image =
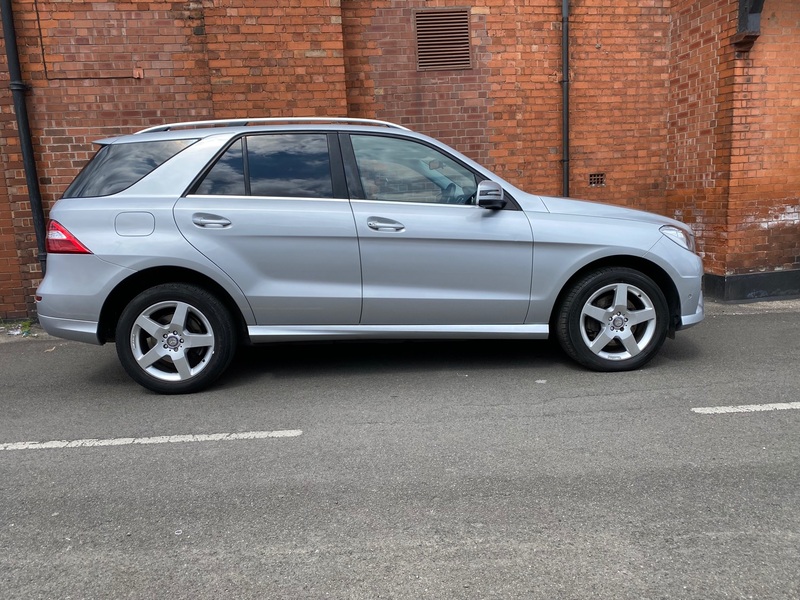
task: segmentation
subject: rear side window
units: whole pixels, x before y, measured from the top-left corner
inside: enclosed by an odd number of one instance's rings
[[[107,196],[117,193],[129,187],[147,175],[168,160],[197,140],[167,140],[105,145],[99,150],[64,193],[64,198]]]
[[[241,138],[227,149],[220,159],[214,165],[205,177],[194,193],[201,195],[246,195],[242,142]]]
[[[326,134],[269,134],[245,136],[231,145],[207,173],[194,192],[201,195],[247,195],[268,197],[321,198],[333,198],[333,187],[328,143]]]

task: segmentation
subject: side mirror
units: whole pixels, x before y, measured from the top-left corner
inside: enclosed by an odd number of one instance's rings
[[[490,180],[483,180],[478,185],[476,195],[477,201],[477,205],[483,208],[494,210],[498,210],[502,209],[506,206],[507,202],[504,197],[504,192],[500,184]]]

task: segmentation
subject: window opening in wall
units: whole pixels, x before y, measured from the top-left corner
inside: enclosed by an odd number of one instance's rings
[[[606,173],[590,173],[589,176],[589,187],[600,187],[605,186],[606,182]]]
[[[439,70],[468,69],[472,68],[470,37],[470,14],[468,9],[457,9],[453,10],[433,10],[415,11],[414,19],[417,53],[417,67],[418,71]]]

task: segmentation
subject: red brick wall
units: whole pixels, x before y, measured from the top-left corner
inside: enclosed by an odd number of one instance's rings
[[[476,0],[469,2],[454,0],[381,0],[369,2],[342,0],[348,87],[347,97],[350,116],[392,120],[438,138],[494,170],[514,184],[552,194],[560,193],[560,92],[558,71],[560,62],[560,7],[554,2],[509,3],[504,0]],[[474,68],[460,71],[417,71],[413,19],[414,9],[438,9],[469,6]]]
[[[732,62],[735,54],[730,38],[736,31],[738,15],[737,8],[730,0],[683,0],[675,2],[670,32],[670,66],[668,110],[667,210],[669,215],[691,224],[698,236],[698,243],[707,272],[720,273],[724,270],[727,251],[728,192],[730,164],[730,142],[733,125],[732,96],[735,77]]]
[[[727,273],[747,273],[778,270],[800,269],[800,3],[793,0],[766,0],[762,16],[760,36],[750,52],[734,62],[737,82],[733,96],[734,125],[732,134],[728,248],[725,267]]]
[[[561,3],[553,0],[510,3],[500,0],[475,0],[467,4],[456,0],[359,1],[343,0],[342,7],[345,36],[349,111],[351,115],[394,120],[447,142],[519,186],[539,194],[562,194],[561,85]],[[570,34],[571,122],[570,195],[665,212],[669,46],[670,0],[609,2],[605,0],[571,0]],[[470,6],[475,66],[472,70],[423,72],[416,71],[413,19],[414,9],[440,9]],[[589,187],[589,173],[606,173],[606,186]]]
[[[26,261],[21,260],[25,253],[24,247],[29,246],[28,237],[23,231],[32,231],[32,225],[23,228],[24,221],[18,217],[19,207],[6,200],[12,196],[19,197],[19,192],[9,185],[16,186],[20,176],[24,180],[18,141],[14,138],[7,138],[5,132],[12,130],[14,119],[11,94],[8,88],[9,77],[4,52],[0,61],[0,129],[4,133],[0,140],[0,214],[0,319],[28,317],[29,309],[25,294],[27,281],[23,281],[23,268],[28,275],[29,269]]]
[[[572,0],[570,69],[571,73],[571,195],[662,213],[666,212],[665,195],[667,176],[666,158],[668,153],[666,109],[669,93],[669,59],[668,46],[671,0],[616,0]],[[605,187],[589,187],[589,175],[593,173],[606,173]]]
[[[225,2],[210,2],[205,12],[205,26],[213,108],[216,118],[238,117],[243,115],[268,117],[305,116],[348,116],[345,95],[345,68],[343,54],[342,17],[339,0],[268,1],[264,0],[234,0]]]
[[[162,122],[222,117],[344,115],[394,120],[444,140],[521,187],[542,194],[561,194],[561,4],[559,0],[226,0],[125,2],[48,0],[15,0],[13,4],[25,81],[33,86],[28,98],[37,162],[46,210],[92,153],[92,140]],[[761,35],[749,53],[737,55],[730,41],[737,28],[738,3],[733,0],[571,0],[570,61],[571,97],[571,195],[648,209],[680,218],[695,227],[708,272],[719,275],[800,268],[799,205],[800,87],[800,4],[792,0],[766,0]],[[40,276],[6,68],[0,70],[0,319],[33,313],[32,294]],[[416,71],[413,14],[414,9],[469,8],[474,67],[468,71]],[[606,173],[606,186],[589,188],[589,173]]]
[[[698,236],[707,273],[727,275],[800,268],[800,191],[800,104],[796,99],[800,80],[800,5],[790,0],[767,0],[762,18],[761,34],[750,52],[737,53],[731,41],[738,24],[738,15],[728,0],[677,1],[670,34],[672,42],[670,88],[668,210],[673,215],[692,224]]]

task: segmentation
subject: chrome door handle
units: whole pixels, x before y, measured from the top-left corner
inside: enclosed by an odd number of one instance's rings
[[[199,227],[210,228],[221,228],[231,226],[231,221],[226,218],[217,215],[205,213],[195,213],[192,217],[192,222]]]
[[[377,231],[402,231],[406,228],[403,224],[393,220],[377,218],[378,217],[370,217],[367,222],[368,227]]]

